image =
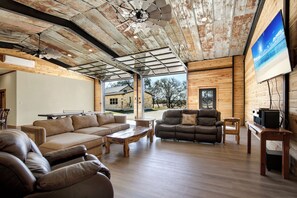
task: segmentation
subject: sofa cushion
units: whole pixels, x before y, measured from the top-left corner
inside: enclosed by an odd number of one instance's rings
[[[216,118],[217,116],[217,110],[213,109],[203,109],[199,110],[199,117],[212,117]]]
[[[70,118],[72,118],[74,130],[76,130],[89,127],[95,127],[99,126],[99,125],[97,121],[96,115],[89,115],[81,116],[75,115]]]
[[[185,110],[182,110],[182,113],[185,114],[198,114],[199,110],[183,109]]]
[[[73,131],[76,133],[89,134],[103,136],[107,135],[111,133],[111,129],[104,127],[87,127],[89,128],[84,128]]]
[[[52,151],[67,148],[79,145],[85,145],[87,149],[91,148],[96,147],[102,144],[103,144],[103,138],[99,136],[95,135],[90,135],[78,133],[74,133],[73,132],[69,133],[65,133],[52,136],[48,137],[46,142],[39,146],[40,149],[43,154]]]
[[[198,124],[196,122],[197,114],[184,114],[183,112],[182,117],[182,125],[194,125]]]
[[[105,124],[100,127],[102,127],[110,129],[112,133],[117,132],[122,130],[126,130],[126,129],[130,128],[130,125],[125,123],[111,123],[109,124]]]
[[[101,126],[105,124],[115,123],[115,119],[113,114],[109,113],[100,113],[102,114],[97,114],[97,117],[99,125]]]
[[[175,132],[176,130],[176,125],[161,124],[159,125],[158,126],[158,131],[162,131]]]
[[[215,126],[216,122],[216,118],[204,117],[198,117],[198,123],[199,125],[208,126]]]
[[[166,125],[167,124],[173,125],[180,124],[181,122],[182,115],[181,112],[183,111],[179,110],[168,110],[163,113],[162,119]]]
[[[185,125],[177,125],[176,128],[176,132],[192,133],[194,134],[195,132],[195,126]]]
[[[198,125],[196,126],[195,127],[195,133],[198,134],[196,133],[203,134],[217,134],[218,130],[217,130],[216,126],[204,126]]]
[[[72,123],[72,119],[69,117],[65,117],[65,118],[49,120],[38,120],[33,122],[33,125],[45,128],[46,132],[46,137],[51,136],[67,132],[75,131],[74,130]]]
[[[45,174],[46,174],[51,171],[51,168],[49,163],[43,156],[33,152],[29,152],[25,161],[25,163],[26,165],[36,178],[38,178]]]
[[[31,149],[31,144],[30,140],[26,134],[16,129],[8,129],[10,130],[5,130],[1,131],[0,129],[1,136],[0,137],[0,149],[2,152],[6,152],[11,154],[23,161],[26,159],[27,155],[27,154]]]

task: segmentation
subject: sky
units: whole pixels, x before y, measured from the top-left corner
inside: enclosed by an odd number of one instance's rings
[[[162,78],[172,78],[172,77],[177,79],[177,80],[181,82],[186,81],[186,74],[177,74],[175,75],[170,75],[162,76],[154,77],[150,77],[152,84],[158,80]],[[111,82],[107,82],[105,83],[105,87],[110,87],[108,86],[112,83],[116,83],[118,81],[113,81]]]
[[[170,75],[162,76],[154,77],[150,77],[151,81],[152,79],[152,83],[153,83],[162,78],[171,78],[173,77],[180,81],[180,82],[185,81],[186,81],[186,74],[178,74],[176,75]]]

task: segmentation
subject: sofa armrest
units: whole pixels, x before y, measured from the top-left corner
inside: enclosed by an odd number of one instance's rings
[[[21,130],[27,134],[31,139],[33,139],[37,146],[39,146],[44,143],[46,142],[46,132],[45,128],[31,125],[23,125],[22,127],[21,125]]]
[[[37,181],[37,189],[44,191],[48,191],[61,189],[75,184],[80,182],[94,175],[96,175],[100,167],[97,161],[93,160],[94,161],[87,161],[74,164],[57,169],[50,172],[40,177]]]
[[[127,119],[126,115],[114,115],[115,121],[117,123],[126,123],[126,119]]]
[[[218,121],[214,124],[217,126],[222,126],[223,125],[223,121]]]
[[[68,161],[72,159],[74,159],[78,157],[85,156],[87,152],[87,150],[85,146],[83,145],[78,145],[80,146],[76,146],[63,149],[46,153],[45,155],[44,153],[44,157],[47,159],[51,166]]]
[[[163,120],[156,120],[156,124],[163,124],[164,123]]]

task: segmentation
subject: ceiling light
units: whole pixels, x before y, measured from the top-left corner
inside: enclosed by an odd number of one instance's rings
[[[90,52],[93,52],[93,50],[91,49],[87,50]]]
[[[135,35],[136,36],[132,36],[136,39],[139,37]]]
[[[205,18],[204,16],[201,20],[201,22],[206,22],[207,20],[206,16]]]
[[[71,54],[67,54],[68,57],[72,57],[72,55]]]

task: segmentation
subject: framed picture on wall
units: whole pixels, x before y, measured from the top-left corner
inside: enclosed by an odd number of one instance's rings
[[[199,109],[216,109],[216,88],[202,88],[204,89],[199,89]]]

